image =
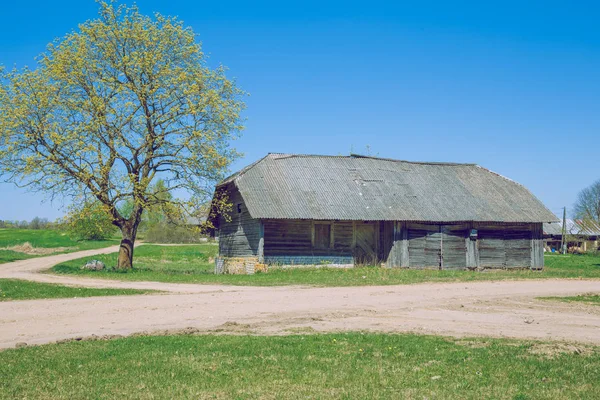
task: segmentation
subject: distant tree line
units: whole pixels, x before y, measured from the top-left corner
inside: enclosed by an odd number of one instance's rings
[[[112,222],[111,216],[105,205],[97,201],[72,204],[69,208],[65,216],[52,222],[45,218],[36,217],[29,221],[20,221],[0,220],[0,229],[30,229],[34,230],[51,229],[65,232],[74,240],[105,240],[114,236],[117,232],[117,228]],[[200,230],[208,205],[199,208],[196,214],[196,218],[187,219],[175,210],[163,205],[149,208],[143,216],[139,226],[139,234],[146,242],[163,243],[195,243],[200,241],[203,236]],[[164,189],[165,182],[160,180],[151,188],[157,195],[164,197],[165,202],[169,201],[172,195]],[[124,215],[128,215],[133,211],[133,206],[130,201],[125,201],[120,205],[119,212]]]
[[[37,216],[30,221],[22,220],[0,220],[0,229],[30,229],[35,230],[48,229],[52,229],[56,228],[58,224],[50,221],[46,218],[41,218]]]

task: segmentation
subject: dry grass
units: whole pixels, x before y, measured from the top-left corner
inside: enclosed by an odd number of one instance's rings
[[[29,241],[24,243],[20,244],[2,248],[0,250],[11,251],[28,255],[47,255],[64,252],[76,250],[78,249],[75,247],[56,247],[52,248],[40,247],[34,247]]]

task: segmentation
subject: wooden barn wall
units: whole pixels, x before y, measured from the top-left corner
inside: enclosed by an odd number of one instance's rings
[[[385,264],[387,268],[400,267],[408,267],[408,250],[406,236],[405,238],[406,231],[405,227],[406,223],[402,222],[393,222],[392,227],[392,232],[388,233],[391,235],[390,240],[390,249],[386,258],[385,259]]]
[[[301,220],[264,220],[264,256],[285,256],[289,255],[300,256],[326,256],[330,255],[335,256],[343,255],[348,256],[352,255],[353,241],[353,221],[323,221]],[[313,247],[313,223],[323,223],[331,225],[332,247],[323,249]]]
[[[434,268],[445,269],[484,268],[543,268],[543,245],[541,235],[542,224],[479,224],[475,223],[455,224],[424,224],[401,222],[395,222],[390,237],[393,238],[386,264],[389,267]],[[470,234],[471,229],[477,229],[477,239],[471,240]]]
[[[544,251],[543,228],[543,223],[533,224],[532,230],[531,249],[531,269],[542,269],[544,265]]]
[[[261,231],[261,225],[260,221],[251,217],[240,193],[234,185],[230,185],[227,189],[229,197],[229,202],[233,204],[230,214],[231,221],[227,221],[225,217],[221,216],[219,222],[219,255],[226,257],[236,257],[253,256],[258,255],[258,251]],[[238,213],[238,204],[240,209]]]
[[[460,224],[456,225],[441,225],[442,243],[441,269],[463,269],[468,266],[467,253],[467,242],[470,229],[470,224]]]
[[[333,250],[337,254],[341,253],[350,255],[352,253],[353,245],[353,236],[354,232],[353,227],[353,221],[334,221],[332,227],[332,229],[334,246]]]
[[[264,250],[265,256],[284,255],[308,255],[312,254],[312,233],[310,220],[264,220]]]
[[[523,268],[532,266],[532,241],[534,224],[510,225],[478,224],[474,224],[474,228],[478,230],[478,238],[479,268]]]
[[[542,224],[485,224],[471,223],[442,225],[399,222],[371,222],[375,227],[377,242],[375,249],[380,260],[390,267],[453,269],[476,268],[543,268],[543,251]],[[366,222],[293,220],[255,220],[250,217],[237,190],[231,190],[230,198],[233,205],[232,222],[221,220],[220,233],[220,255],[234,257],[255,255],[269,257],[305,256],[307,264],[321,257],[342,257],[346,261],[355,255],[356,224]],[[329,223],[331,227],[331,248],[316,248],[314,241],[314,223]],[[477,237],[473,241],[470,236],[471,229],[477,229]],[[237,213],[237,204],[241,204],[241,213]]]
[[[440,225],[418,224],[411,223],[407,225],[408,237],[408,245],[409,263],[411,267],[432,268],[440,269],[441,248],[442,244],[441,238]]]
[[[385,262],[391,257],[392,249],[394,244],[394,240],[395,224],[393,221],[383,221],[380,225],[380,232],[381,244],[379,254],[379,259]]]

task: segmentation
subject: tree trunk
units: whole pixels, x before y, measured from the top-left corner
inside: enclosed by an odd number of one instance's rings
[[[117,269],[128,269],[132,268],[133,255],[134,249],[134,244],[136,236],[137,226],[135,228],[130,226],[124,226],[121,228],[122,234],[122,238],[119,251],[117,263]]]

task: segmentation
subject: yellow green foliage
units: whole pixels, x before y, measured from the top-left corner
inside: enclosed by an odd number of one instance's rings
[[[81,240],[104,240],[110,238],[116,231],[116,226],[112,224],[112,219],[106,206],[96,201],[96,202],[87,203],[79,207],[72,207],[68,215],[65,219],[65,224],[71,237]]]
[[[0,72],[0,173],[13,182],[55,195],[88,196],[103,204],[113,224],[121,228],[125,237],[133,241],[144,209],[159,207],[175,215],[185,215],[211,197],[215,182],[221,179],[237,153],[229,145],[242,129],[243,92],[225,76],[225,67],[209,68],[194,32],[177,19],[156,14],[152,17],[139,14],[139,9],[101,2],[98,19],[82,23],[76,30],[50,44],[35,68]],[[118,206],[128,201],[132,205],[129,216],[122,215]],[[186,192],[185,201],[165,194]],[[155,184],[160,178],[165,182],[157,192]]]

